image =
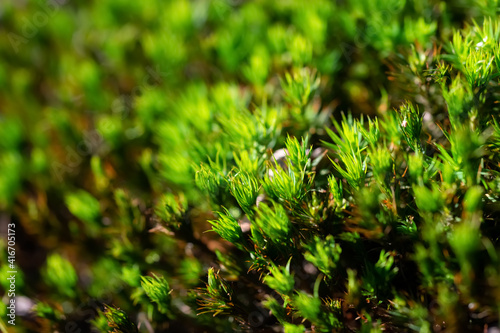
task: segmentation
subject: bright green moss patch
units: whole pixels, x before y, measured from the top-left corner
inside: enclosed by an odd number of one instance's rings
[[[17,270],[16,295],[24,303],[17,308],[17,332],[401,332],[481,332],[498,326],[500,307],[499,223],[500,219],[500,142],[499,107],[500,23],[496,1],[262,1],[185,0],[133,2],[107,1],[9,4],[2,8],[0,84],[0,225],[15,229],[15,260],[10,259],[9,238],[0,239],[4,300],[9,300],[10,263]],[[5,308],[0,319],[0,329],[9,326]]]

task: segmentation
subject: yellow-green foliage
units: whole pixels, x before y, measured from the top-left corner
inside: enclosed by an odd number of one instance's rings
[[[127,1],[123,0],[59,1],[5,1],[0,8],[0,156],[0,223],[16,240],[0,239],[2,300],[9,303],[10,270],[16,270],[16,295],[19,301],[15,332],[238,332],[379,332],[492,331],[500,313],[499,264],[500,139],[499,110],[500,22],[498,1],[409,1],[399,0],[305,1],[176,0]],[[6,308],[1,308],[0,329],[8,328]]]

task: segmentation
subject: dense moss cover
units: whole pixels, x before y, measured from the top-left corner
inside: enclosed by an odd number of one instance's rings
[[[500,27],[497,1],[405,1],[399,0],[305,1],[181,0],[161,1],[8,1],[0,6],[0,56],[0,223],[2,227],[0,280],[4,302],[9,302],[7,225],[16,224],[16,326],[9,325],[8,309],[1,307],[1,331],[30,332],[388,332],[411,331],[429,332],[494,331],[500,316],[500,155],[499,103]]]

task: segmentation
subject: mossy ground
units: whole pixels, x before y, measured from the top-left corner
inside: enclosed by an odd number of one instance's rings
[[[362,1],[260,1],[215,0],[129,1],[61,1],[52,2],[8,1],[0,6],[0,111],[0,223],[2,227],[0,283],[9,301],[8,225],[15,224],[17,318],[15,328],[8,323],[7,309],[0,308],[2,331],[27,332],[407,332],[480,332],[497,327],[500,313],[499,213],[500,183],[500,142],[499,107],[500,24],[497,1]]]

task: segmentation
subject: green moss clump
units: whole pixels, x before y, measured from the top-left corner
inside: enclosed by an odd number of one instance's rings
[[[500,312],[499,223],[500,178],[499,73],[500,59],[500,21],[497,1],[313,1],[159,0],[139,2],[104,0],[87,2],[13,3],[4,5],[0,13],[5,38],[0,41],[0,224],[15,228],[15,262],[7,238],[0,240],[3,280],[10,274],[8,264],[18,269],[16,291],[26,308],[18,307],[17,332],[87,331],[114,332],[439,332],[482,331],[495,327]],[[6,311],[1,311],[0,329],[7,330]]]

